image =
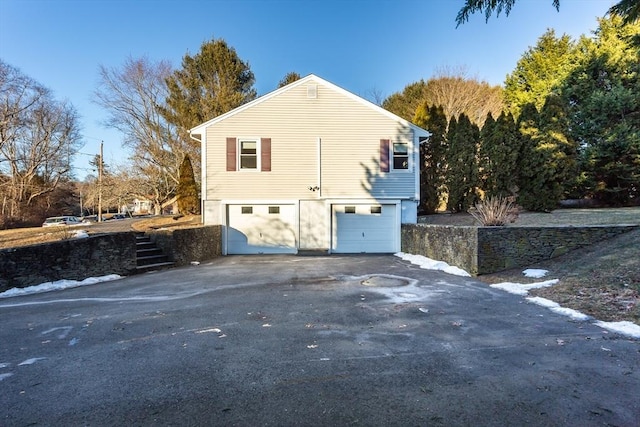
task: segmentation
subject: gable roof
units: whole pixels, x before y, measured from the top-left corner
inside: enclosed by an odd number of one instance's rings
[[[190,134],[199,133],[198,129],[203,129],[209,126],[224,120],[254,106],[259,104],[299,86],[310,82],[314,82],[323,85],[352,99],[371,109],[380,113],[400,123],[404,126],[411,128],[417,135],[424,136],[428,136],[429,132],[375,104],[336,85],[313,74],[307,76],[264,95],[238,107],[190,129]]]

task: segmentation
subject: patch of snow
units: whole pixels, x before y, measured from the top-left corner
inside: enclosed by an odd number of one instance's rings
[[[65,279],[53,282],[46,282],[38,285],[22,288],[13,288],[1,293],[0,294],[0,298],[5,298],[40,293],[90,285],[106,281],[116,280],[122,278],[122,276],[115,274],[98,277],[91,277],[81,281],[71,280],[67,280]]]
[[[0,363],[0,369],[5,368],[10,366],[10,364],[8,363]]]
[[[424,256],[399,252],[393,255],[418,266],[423,269],[442,271],[449,274],[466,277],[472,276],[468,272],[458,267],[452,266],[442,261],[437,261]]]
[[[46,359],[43,357],[39,357],[37,358],[31,358],[24,361],[18,364],[18,366],[30,365],[35,363],[38,361]]]
[[[535,304],[548,308],[555,313],[567,316],[575,320],[581,321],[589,319],[589,316],[575,310],[568,308],[562,307],[557,303],[547,299],[539,297],[531,297],[526,299]]]
[[[640,326],[634,323],[629,321],[612,322],[596,321],[595,325],[613,332],[615,332],[634,338],[640,339]]]
[[[88,238],[89,236],[89,234],[84,230],[76,230],[74,234],[74,238],[79,239],[84,238]]]
[[[218,333],[223,332],[218,328],[209,328],[211,329],[198,330],[194,332],[198,334],[205,333],[209,333],[213,332],[214,333]]]
[[[526,269],[522,272],[525,277],[534,278],[541,278],[545,276],[548,272],[548,270],[540,269]]]
[[[13,373],[2,373],[4,374],[0,374],[0,381],[4,380],[4,379],[9,377],[13,375]]]
[[[498,283],[490,285],[490,287],[503,290],[513,294],[524,296],[528,295],[528,291],[532,289],[548,287],[552,286],[558,283],[560,281],[557,279],[552,279],[546,281],[528,284],[515,283],[511,282],[506,282]]]

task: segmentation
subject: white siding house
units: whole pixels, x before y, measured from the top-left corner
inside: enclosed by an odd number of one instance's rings
[[[310,75],[191,129],[191,137],[202,144],[202,211],[204,224],[224,224],[223,252],[229,254],[282,253],[317,250],[333,253],[392,253],[400,250],[400,223],[416,223],[419,198],[419,142],[429,136],[428,132],[364,99],[314,75]]]

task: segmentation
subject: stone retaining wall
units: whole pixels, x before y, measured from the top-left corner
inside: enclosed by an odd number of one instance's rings
[[[538,262],[561,255],[571,250],[592,244],[638,228],[638,225],[588,226],[520,227],[488,227],[419,225],[405,224],[402,228],[402,251],[444,261],[467,271],[473,275],[487,274],[516,267],[526,267]]]
[[[201,262],[221,256],[222,252],[221,240],[222,230],[222,226],[218,225],[212,226],[203,226],[190,228],[168,229],[162,229],[151,231],[146,233],[151,239],[168,257],[177,266],[187,265],[194,261]]]
[[[98,277],[108,274],[130,275],[136,272],[136,243],[135,234],[131,232],[123,232],[92,236],[85,238],[64,240],[48,243],[0,250],[0,292],[16,287],[20,288],[63,279],[81,280],[91,277]]]
[[[56,242],[0,250],[0,292],[16,287],[20,288],[63,279],[82,280],[91,277],[100,277],[108,274],[131,275],[136,273],[136,231],[91,236],[87,238],[63,240]],[[156,230],[148,233],[156,243],[176,266],[188,265],[192,261],[201,261],[209,260],[221,255],[221,225],[181,229]]]

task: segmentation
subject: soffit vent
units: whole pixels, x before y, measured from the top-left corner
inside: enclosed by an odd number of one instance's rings
[[[311,84],[307,86],[307,98],[312,99],[318,98],[317,97],[317,85],[313,84]]]

